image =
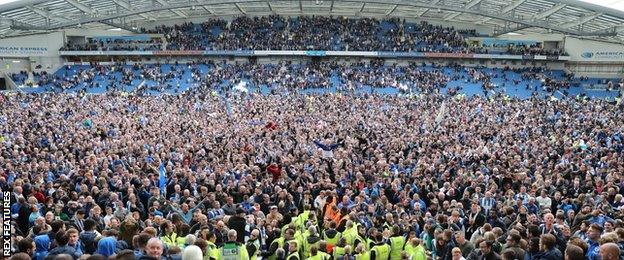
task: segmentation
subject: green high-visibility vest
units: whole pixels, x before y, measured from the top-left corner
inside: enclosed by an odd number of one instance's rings
[[[369,251],[365,251],[359,254],[355,255],[356,260],[370,260],[370,253]]]
[[[295,241],[297,245],[297,250],[300,251],[302,250],[302,245],[304,241],[304,234],[298,231],[296,231],[294,237],[293,241]]]
[[[392,259],[400,259],[401,257],[401,253],[405,244],[405,238],[402,236],[396,236],[390,238],[390,242],[391,250],[390,255]]]
[[[253,255],[250,255],[250,260],[256,260],[260,250],[260,241],[256,239],[256,240],[252,242],[251,240],[247,242],[249,243],[247,244],[253,244],[255,246],[256,250],[255,250]]]
[[[409,243],[405,245],[405,247],[404,251],[410,256],[412,260],[426,260],[427,258],[424,246],[420,245],[416,246],[416,247],[411,245],[410,243]]]
[[[336,245],[340,239],[341,239],[342,235],[339,231],[333,238],[329,238],[325,233],[324,238],[324,239],[327,243],[328,244],[332,246]]]
[[[239,245],[238,243],[228,242],[224,244],[224,246],[219,249],[219,256],[218,260],[245,260],[249,259],[249,256],[246,249],[244,245]]]
[[[283,237],[279,237],[281,238],[275,239],[276,240],[272,241],[271,246],[273,243],[277,243],[278,247],[276,248],[283,248],[285,240],[285,238]],[[270,259],[268,260],[273,260],[277,259],[277,256],[275,252],[274,254],[268,257]]]
[[[176,242],[179,248],[183,249],[186,246],[184,246],[186,243],[186,237],[177,237],[176,240]]]
[[[382,244],[384,245],[377,245],[373,246],[371,250],[374,251],[375,251],[375,259],[384,260],[385,260],[389,259],[390,253],[390,246],[386,244]]]
[[[298,256],[300,256],[300,252],[304,251],[303,250],[302,243],[302,241],[298,239],[294,239],[290,241],[294,241],[296,245]]]
[[[287,229],[288,229],[289,225],[286,225],[282,227],[280,231],[280,235],[283,237],[284,236]]]
[[[170,247],[177,246],[177,241],[178,237],[176,233],[174,232],[173,232],[169,235],[165,235],[161,237],[161,241],[163,241],[166,245]]]
[[[325,260],[329,258],[325,258],[324,255],[323,255],[319,253],[315,254],[317,255],[307,257],[304,259],[315,260]]]
[[[302,213],[293,221],[297,229],[304,230],[305,228],[305,224],[309,218],[310,211],[305,211]]]
[[[207,241],[206,253],[204,259],[206,260],[215,259],[215,260],[217,259],[219,254],[219,250],[217,246],[213,243],[209,241]]]
[[[375,243],[372,239],[368,238],[366,240],[366,246],[367,250],[369,250],[373,247],[370,245],[374,245]]]
[[[369,244],[367,239],[365,239],[358,233],[356,236],[356,240],[360,241],[360,243],[364,245],[364,249],[367,250],[369,250]],[[354,245],[353,243],[352,248],[354,248],[358,245],[356,244],[354,239]]]
[[[293,260],[298,259],[296,260],[302,259],[299,256],[298,252],[295,252],[291,254],[285,259],[288,260]]]
[[[352,246],[355,239],[358,234],[358,229],[357,225],[354,225],[350,228],[345,230],[342,234],[342,235],[345,239],[347,243],[348,244]]]
[[[319,244],[320,244],[320,240],[317,241],[317,242],[310,244],[307,239],[304,242],[303,257],[306,258],[310,256],[311,250],[312,247],[315,246],[318,248]]]
[[[343,256],[345,254],[345,250],[344,247],[337,247],[337,246],[333,248],[333,255],[334,259],[338,259],[338,257]]]

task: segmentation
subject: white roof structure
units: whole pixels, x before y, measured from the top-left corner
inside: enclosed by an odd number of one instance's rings
[[[0,37],[16,36],[37,32],[77,27],[88,28],[119,28],[130,31],[136,31],[144,25],[176,20],[199,19],[213,17],[228,17],[244,15],[253,16],[261,16],[275,14],[287,16],[312,15],[390,18],[395,17],[419,20],[433,20],[454,23],[470,23],[491,28],[495,35],[516,32],[560,33],[624,43],[624,11],[575,0],[296,0],[292,1],[274,0],[74,0],[20,0],[0,5]]]

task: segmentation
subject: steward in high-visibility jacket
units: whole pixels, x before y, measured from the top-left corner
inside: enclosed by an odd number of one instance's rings
[[[371,259],[374,260],[386,260],[390,259],[390,246],[387,244],[382,242],[383,238],[382,234],[378,233],[376,237],[375,238],[376,242],[372,247],[370,251],[371,251]]]
[[[269,260],[273,260],[277,259],[276,251],[280,248],[284,248],[284,246],[286,242],[284,237],[280,237],[273,240],[269,248],[268,255],[269,255],[268,258]]]
[[[303,250],[302,257],[307,259],[311,254],[311,250],[313,246],[314,247],[318,248],[321,240],[322,240],[320,236],[318,234],[317,230],[315,226],[310,226],[308,230],[308,231],[310,235],[306,238],[304,239],[303,246]]]
[[[337,259],[342,256],[346,253],[345,247],[347,246],[346,240],[345,238],[341,238],[338,243],[333,248],[333,259]]]
[[[318,250],[318,248],[314,246],[311,248],[310,255],[310,256],[305,259],[314,260],[328,260],[330,259],[330,255]]]
[[[367,250],[364,251],[355,255],[355,259],[358,260],[368,260],[372,259],[370,257],[370,252]]]
[[[215,243],[212,241],[216,240],[214,239],[209,236],[210,240],[206,241],[207,243],[206,251],[205,253],[204,260],[215,260],[218,258],[219,250]],[[211,235],[214,236],[214,234]],[[210,232],[209,235],[211,234]]]
[[[281,230],[281,234],[282,238],[284,236],[286,231],[289,229],[293,229],[293,231],[296,231],[297,230],[293,222],[291,220],[291,223],[282,227]]]
[[[297,244],[297,248],[299,252],[299,255],[301,255],[301,251],[303,248],[304,239],[304,235],[307,236],[307,232],[308,232],[306,229],[305,234],[299,231],[295,231],[295,233],[293,241],[295,241]]]
[[[329,247],[326,241],[325,240],[321,240],[319,243],[318,253],[319,253],[327,257],[327,258],[331,258],[331,253],[333,253],[328,250]]]
[[[319,250],[318,253],[319,254],[323,257],[322,258],[327,260],[331,259],[331,255],[325,252]]]
[[[295,233],[293,229],[289,229],[284,232],[284,236],[283,236],[272,241],[269,247],[268,253],[266,253],[270,256],[268,258],[269,260],[273,260],[277,259],[277,255],[276,252],[278,248],[285,248],[285,246],[288,242],[293,240],[294,238],[294,233]]]
[[[359,244],[355,249],[355,259],[358,260],[370,260],[370,253],[369,251],[365,249],[364,244]]]
[[[401,257],[401,253],[403,250],[406,243],[406,238],[401,235],[399,226],[395,225],[392,229],[394,236],[389,238],[389,243],[391,250],[390,255],[391,259],[400,259]]]
[[[336,228],[337,225],[333,222],[330,223],[330,228],[325,231],[324,234],[324,239],[331,248],[337,244],[338,242],[342,237],[342,233],[337,231]]]
[[[364,235],[363,235],[366,231],[366,229],[362,226],[360,224],[356,224],[350,221],[346,225],[350,227],[343,233],[343,237],[347,240],[347,244],[351,246],[351,248],[355,248],[357,245],[361,243],[365,245],[367,247],[364,249],[368,249],[367,241],[364,239]]]
[[[250,258],[250,260],[256,260],[260,252],[260,246],[261,246],[259,238],[258,240],[259,234],[259,230],[255,229],[251,231],[250,238],[246,244],[246,248]]]
[[[163,234],[163,235],[160,239],[169,247],[178,246],[179,239],[178,235],[174,232],[172,232],[168,234]]]
[[[223,246],[219,248],[219,254],[217,259],[220,260],[245,260],[249,259],[249,255],[245,246],[239,243],[234,240],[235,241],[230,241],[226,242]]]
[[[352,244],[352,248],[356,248],[359,244],[362,244],[363,245],[365,250],[367,250],[369,249],[369,245],[368,240],[367,240],[365,235],[366,231],[365,227],[359,224],[356,224],[357,233],[354,235],[354,239]]]
[[[286,260],[300,260],[302,259],[299,254],[298,252],[299,250],[298,243],[294,240],[293,240],[289,242],[289,254],[286,258]]]
[[[369,236],[366,237],[366,249],[370,251],[370,250],[375,244],[376,243],[375,240],[374,240],[379,233],[377,229],[377,228],[372,227],[369,231]]]
[[[348,220],[346,223],[346,226],[343,232],[342,231],[343,238],[345,238],[347,244],[353,246],[353,245],[358,233],[358,229],[357,225],[355,225],[353,221]]]
[[[295,218],[292,221],[294,225],[297,230],[304,231],[305,231],[307,221],[312,219],[316,220],[316,215],[315,213],[310,211],[310,206],[306,204],[305,206],[304,204],[304,211]]]
[[[426,260],[427,258],[426,251],[424,247],[420,242],[421,241],[417,238],[412,238],[405,246],[404,250],[410,258],[412,260]]]

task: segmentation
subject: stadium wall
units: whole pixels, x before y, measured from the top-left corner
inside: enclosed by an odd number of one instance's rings
[[[58,50],[63,46],[64,38],[64,34],[61,30],[57,32],[1,39],[0,40],[0,57],[2,60],[2,65],[1,69],[9,73],[17,72],[25,70],[29,72],[43,70],[55,70],[62,65],[64,61],[60,56]]]
[[[565,64],[567,68],[578,76],[609,78],[624,77],[624,45],[606,42],[578,38],[568,36],[565,40],[565,49],[570,57],[570,61]]]

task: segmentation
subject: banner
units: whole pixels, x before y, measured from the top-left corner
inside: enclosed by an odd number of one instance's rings
[[[509,55],[489,54],[475,54],[474,53],[473,58],[478,59],[496,59],[515,60],[521,60],[523,56],[519,55]]]
[[[473,58],[474,54],[456,53],[424,53],[425,58],[426,57],[437,58]]]
[[[222,51],[217,50],[217,51],[212,50],[208,50],[203,52],[204,55],[211,56],[253,56],[254,52],[255,51],[249,50],[242,50],[228,51],[220,50]]]
[[[274,51],[255,51],[253,52],[255,56],[274,56],[272,55],[279,56],[302,56],[306,54],[306,52],[304,51],[287,51],[278,50]]]
[[[545,57],[547,58],[545,59],[553,61],[555,60],[559,60],[559,56],[554,55],[554,56],[552,55],[550,55]]]
[[[366,51],[327,51],[326,54],[328,56],[347,56],[351,57],[355,56],[372,57],[378,57],[378,52]]]
[[[561,60],[569,60],[570,56],[517,55],[497,54],[447,53],[397,52],[390,52],[384,51],[376,52],[354,51],[287,51],[277,50],[261,51],[240,50],[236,51],[59,51],[60,55],[65,56],[113,56],[117,55],[122,56],[142,55],[175,56],[334,56],[357,57],[374,57],[397,58],[453,58],[476,59],[522,60],[548,60],[552,61]],[[621,55],[624,59],[624,52],[609,54],[612,55]]]
[[[306,56],[326,56],[326,52],[324,51],[307,51],[305,52]]]
[[[0,55],[40,55],[38,56],[44,55],[47,51],[48,53],[48,48],[44,47],[29,47],[9,46],[0,46]]]
[[[124,56],[139,55],[143,56],[148,55],[153,55],[153,51],[59,51],[60,56]]]
[[[159,55],[178,56],[190,56],[203,55],[204,53],[204,51],[191,50],[184,50],[186,51],[180,50],[181,51],[175,50],[169,50],[165,51],[154,51],[153,54],[155,55]]]
[[[381,57],[423,57],[425,56],[424,53],[416,52],[392,52],[380,51],[382,52],[378,52],[378,56]]]
[[[624,51],[586,51],[581,54],[581,57],[585,59],[592,59],[611,60],[615,60],[624,61]]]

